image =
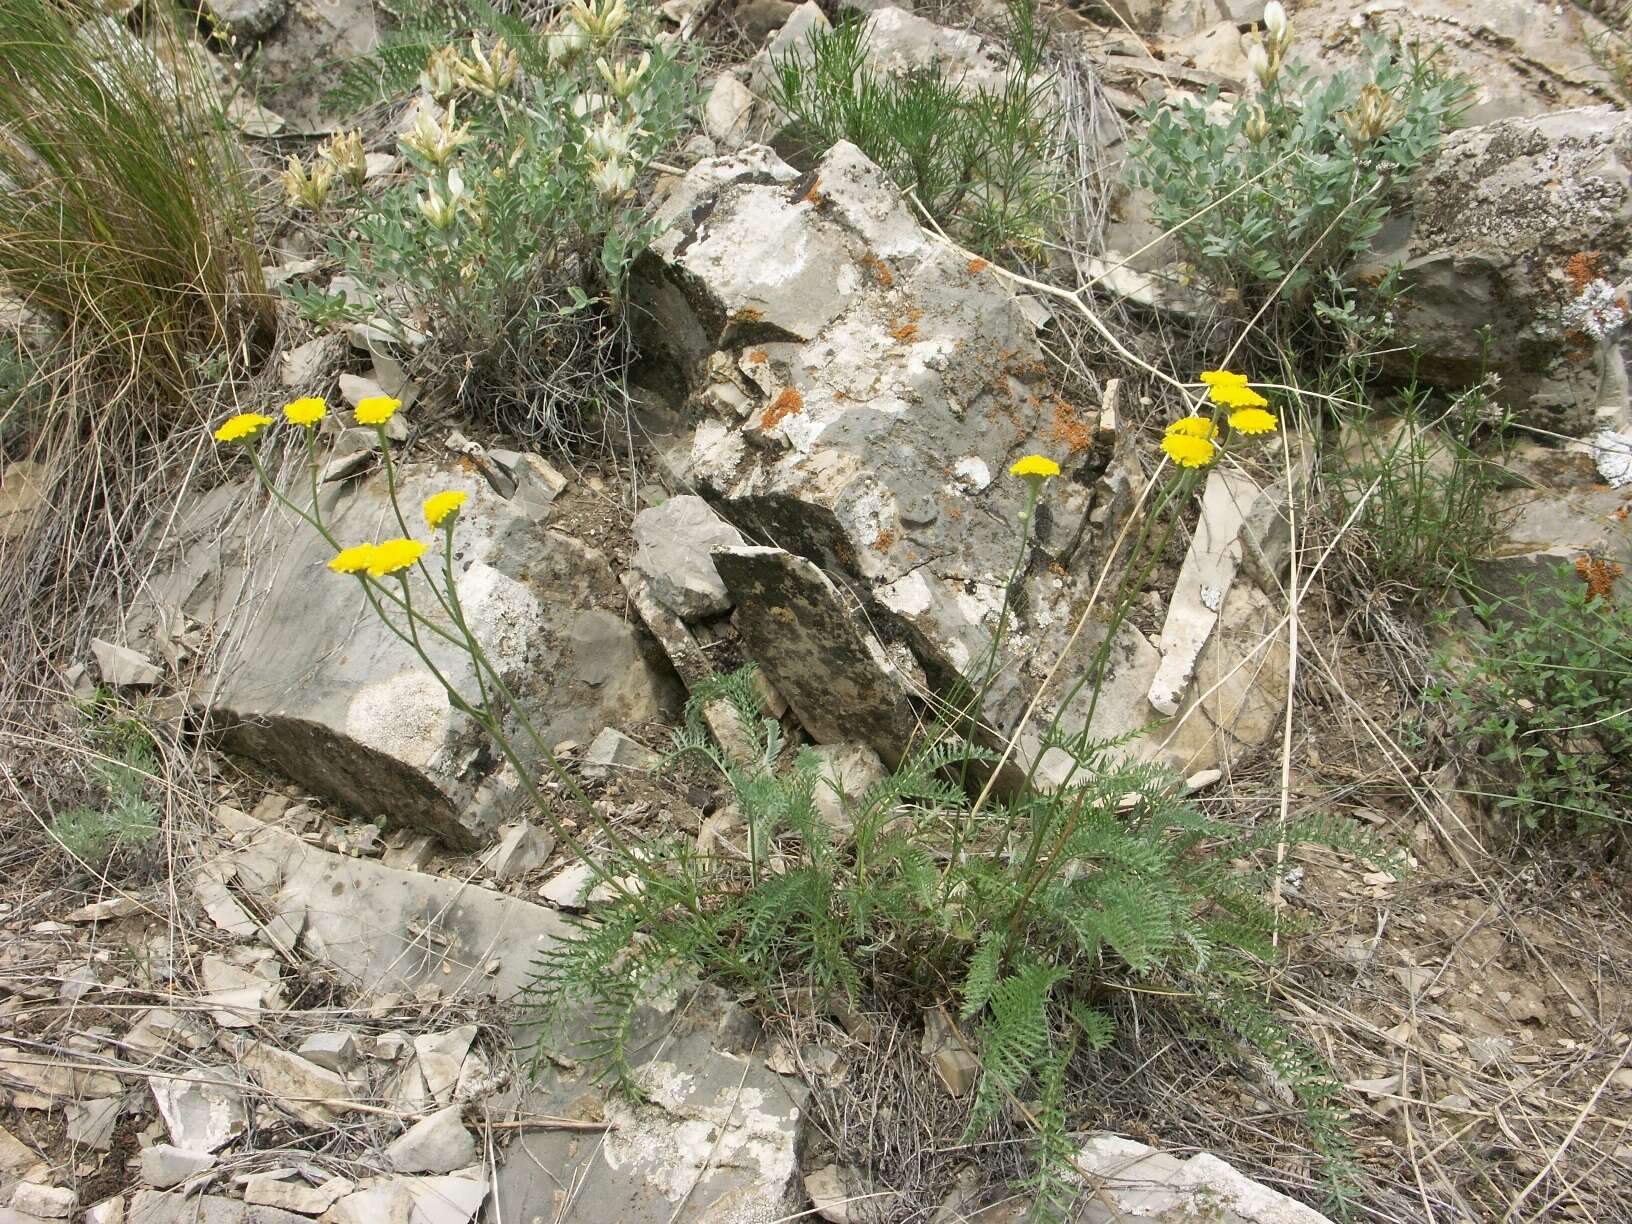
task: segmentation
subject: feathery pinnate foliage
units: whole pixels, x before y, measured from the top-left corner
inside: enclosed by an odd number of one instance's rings
[[[1321,1144],[1334,1155],[1342,1152],[1341,1120],[1327,1108],[1329,1076],[1249,995],[1262,981],[1274,926],[1265,883],[1277,842],[1312,840],[1365,853],[1374,848],[1339,822],[1315,817],[1275,830],[1240,831],[1210,817],[1179,796],[1175,778],[1080,735],[1051,734],[1049,742],[1078,761],[1077,780],[1058,792],[1031,790],[975,814],[957,774],[992,763],[990,753],[943,729],[908,751],[899,768],[848,804],[849,830],[830,829],[818,811],[819,762],[809,750],[792,753],[754,698],[751,669],[695,691],[675,754],[704,763],[727,779],[740,813],[739,852],[701,852],[689,841],[647,846],[607,868],[640,884],[576,924],[575,935],[542,956],[534,994],[540,1019],[558,1022],[584,1007],[600,1017],[590,1052],[626,1082],[631,1074],[627,1041],[642,999],[684,970],[710,975],[768,1004],[783,987],[833,1009],[860,1003],[876,973],[911,985],[923,1007],[943,1003],[946,982],[961,984],[961,1012],[982,1065],[970,1115],[971,1136],[1004,1121],[1023,1099],[1040,1098],[1035,1192],[1041,1210],[1061,1213],[1071,1194],[1066,1079],[1079,1052],[1103,1049],[1116,1038],[1104,1001],[1119,984],[1156,983],[1183,997],[1220,1042],[1244,1038],[1305,1098]],[[733,703],[755,746],[751,762],[732,760],[703,732],[700,705],[722,697]]]

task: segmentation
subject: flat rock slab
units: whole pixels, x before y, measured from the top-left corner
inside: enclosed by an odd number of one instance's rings
[[[604,1107],[610,1128],[601,1139],[562,1131],[523,1130],[498,1174],[495,1202],[501,1219],[527,1219],[554,1198],[561,1185],[576,1187],[566,1219],[695,1224],[767,1224],[796,1215],[802,1206],[795,1152],[806,1093],[800,1082],[769,1071],[758,1058],[718,1051],[708,1033],[690,1033],[671,1042],[652,1042],[653,1053],[636,1074],[648,1100],[640,1106],[609,1098]],[[573,1076],[549,1073],[527,1097],[524,1112],[564,1116],[585,1093],[599,1095],[588,1070]]]
[[[240,1200],[217,1195],[190,1195],[180,1192],[163,1192],[144,1190],[136,1194],[129,1207],[126,1224],[310,1224],[310,1218],[270,1207],[249,1205]]]
[[[303,907],[308,915],[301,948],[353,980],[365,994],[408,993],[422,983],[433,982],[452,996],[511,998],[532,978],[532,957],[566,934],[565,922],[552,910],[450,878],[387,867],[369,860],[354,859],[312,847],[296,837],[225,806],[216,810],[216,822],[234,840],[221,856],[236,866],[238,881],[266,906]],[[493,960],[500,962],[495,973],[485,971]]]
[[[729,611],[730,599],[709,553],[716,547],[737,546],[746,543],[739,531],[723,520],[701,497],[677,495],[654,507],[641,511],[634,520],[635,567],[646,579],[654,595],[673,612],[688,621]]]
[[[1361,273],[1401,264],[1406,295],[1398,324],[1400,343],[1393,361],[1448,389],[1473,386],[1492,370],[1502,378],[1492,397],[1524,424],[1581,437],[1607,408],[1623,419],[1627,409],[1624,294],[1632,268],[1632,114],[1605,105],[1508,119],[1450,133],[1439,153],[1411,180],[1410,206],[1385,224]]]
[[[1632,567],[1632,489],[1599,489],[1564,491],[1525,489],[1498,494],[1507,523],[1492,556],[1473,563],[1474,575],[1481,593],[1497,600],[1518,600],[1529,582],[1534,596],[1560,589],[1559,569],[1571,570],[1578,558],[1595,557],[1626,571],[1612,585],[1615,595],[1624,597]],[[1572,584],[1579,581],[1572,572],[1563,580]],[[1515,608],[1512,617],[1527,615]]]
[[[1208,474],[1192,539],[1173,590],[1158,648],[1164,656],[1148,692],[1152,708],[1164,715],[1175,715],[1194,676],[1197,661],[1217,622],[1220,610],[1240,565],[1244,550],[1241,532],[1262,493],[1257,483],[1246,473],[1217,469]]]
[[[1212,1224],[1331,1224],[1325,1216],[1289,1197],[1252,1180],[1221,1159],[1205,1151],[1184,1159],[1114,1134],[1093,1136],[1075,1157],[1082,1171],[1097,1180],[1101,1193],[1072,1218],[1080,1224],[1108,1224],[1129,1220],[1204,1220]]]
[[[177,608],[221,637],[217,672],[196,685],[207,697],[208,718],[228,748],[272,765],[314,793],[337,800],[364,817],[433,834],[455,849],[476,849],[527,802],[525,789],[478,725],[454,706],[437,674],[371,610],[356,580],[326,569],[334,550],[309,527],[274,507],[267,525],[252,524],[239,506],[240,489],[200,498],[175,530],[176,557],[155,576],[149,595],[126,624],[175,624]],[[546,743],[591,739],[602,727],[632,725],[673,712],[680,695],[654,643],[624,616],[622,591],[602,554],[547,526],[551,508],[500,496],[478,475],[454,463],[400,465],[397,494],[412,533],[425,534],[417,507],[432,491],[455,490],[468,494],[453,533],[453,579],[469,628]],[[382,475],[323,486],[322,512],[335,537],[346,545],[400,536]],[[426,656],[466,700],[480,702],[475,665],[465,651],[422,627]],[[425,577],[410,570],[409,585],[415,605],[445,630],[452,624]],[[509,736],[527,768],[543,768],[512,717]],[[434,539],[426,560],[438,587],[446,585],[442,544]]]

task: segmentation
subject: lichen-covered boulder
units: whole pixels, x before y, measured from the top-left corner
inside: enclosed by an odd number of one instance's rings
[[[1400,367],[1416,359],[1418,373],[1433,382],[1452,388],[1474,385],[1488,369],[1501,377],[1496,398],[1525,423],[1578,437],[1597,423],[1615,425],[1627,414],[1627,295],[1632,286],[1632,114],[1607,105],[1500,121],[1455,133],[1412,183],[1409,206],[1386,225],[1359,272],[1372,277],[1398,263],[1407,293],[1397,310]]]
[[[913,717],[903,700],[984,687],[982,715],[994,741],[1014,731],[1086,607],[1103,551],[1131,504],[1125,484],[1108,479],[1114,441],[1096,402],[1072,402],[1052,383],[1030,314],[994,269],[920,228],[898,191],[857,148],[840,142],[803,176],[761,145],[696,165],[658,210],[665,230],[638,268],[633,292],[645,320],[647,351],[665,354],[687,395],[686,413],[663,446],[671,471],[753,539],[771,542],[809,563],[804,569],[769,549],[731,550],[715,554],[747,644],[819,742],[862,739],[888,762],[898,758]],[[1136,733],[1160,718],[1146,697],[1162,655],[1136,626],[1118,627],[1100,699],[1072,684],[1096,656],[1105,629],[1098,615],[1081,632],[1020,745],[1022,762],[1041,751],[1041,728],[1063,702],[1063,725],[1109,739]],[[1182,727],[1130,747],[1191,770],[1213,764],[1209,722],[1199,713]],[[1009,468],[1029,452],[1053,457],[1063,470],[1045,489],[1023,557],[1020,547],[1029,489]],[[819,570],[835,577],[827,598],[793,598],[784,579],[803,572],[800,589],[815,592]],[[855,619],[860,633],[831,632],[833,606]],[[889,673],[888,683],[861,684],[854,677]],[[1003,645],[990,652],[1001,620]]]

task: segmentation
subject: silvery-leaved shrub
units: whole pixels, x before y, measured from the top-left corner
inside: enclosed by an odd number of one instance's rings
[[[1369,63],[1362,72],[1320,76],[1304,63],[1287,58],[1292,29],[1279,3],[1267,8],[1264,33],[1248,55],[1252,87],[1221,113],[1216,87],[1203,100],[1154,101],[1142,115],[1149,127],[1129,152],[1131,182],[1152,192],[1154,217],[1163,228],[1172,230],[1193,278],[1228,302],[1260,303],[1273,292],[1299,302],[1366,247],[1389,213],[1391,191],[1435,150],[1446,125],[1460,115],[1469,83],[1440,64],[1432,52],[1377,37],[1368,40]]]
[[[329,254],[362,286],[362,303],[342,304],[306,285],[290,291],[312,321],[330,321],[339,314],[383,319],[404,338],[430,337],[417,373],[446,377],[465,405],[503,413],[507,424],[531,434],[581,430],[578,414],[617,355],[616,327],[626,269],[655,234],[635,193],[652,160],[679,132],[691,97],[692,71],[649,35],[650,15],[633,13],[621,0],[575,3],[546,30],[486,10],[481,30],[441,43],[424,56],[395,148],[402,166],[390,179],[364,181],[367,157],[354,137],[336,136],[308,164],[294,160],[283,178],[290,203],[329,233]],[[381,66],[389,69],[405,52],[396,44]]]

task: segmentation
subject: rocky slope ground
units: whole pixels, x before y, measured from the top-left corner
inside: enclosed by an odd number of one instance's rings
[[[1317,808],[1376,831],[1403,852],[1395,866],[1292,845],[1275,888],[1289,918],[1275,1002],[1340,1074],[1366,1219],[1619,1219],[1632,1162],[1632,1001],[1624,865],[1577,870],[1515,861],[1487,811],[1412,757],[1410,659],[1361,634],[1389,616],[1332,577],[1311,436],[1264,461],[1215,469],[1134,617],[1115,628],[1102,695],[1032,708],[1053,666],[1081,669],[1103,640],[1072,634],[1106,551],[1140,511],[1153,411],[1126,379],[1063,376],[1060,361],[1097,309],[1143,351],[1200,310],[1134,192],[1122,192],[1088,274],[1105,273],[1090,306],[1018,280],[943,239],[859,149],[844,141],[810,159],[784,145],[764,101],[765,55],[835,15],[814,3],[754,2],[665,8],[678,31],[718,43],[694,139],[654,192],[657,237],[632,286],[642,378],[628,455],[542,454],[427,403],[367,324],[286,348],[265,396],[402,394],[392,478],[406,505],[435,489],[465,492],[449,563],[470,625],[540,736],[523,769],[552,754],[624,836],[731,847],[743,836],[724,788],[663,761],[687,695],[744,661],[758,664],[763,705],[788,737],[816,745],[828,789],[856,794],[891,768],[938,692],[979,678],[1004,601],[1016,609],[981,719],[1045,780],[1064,770],[1041,730],[1054,717],[1173,770],[1204,809],[1263,825]],[[588,869],[536,819],[536,800],[408,644],[386,631],[323,565],[331,550],[242,480],[195,485],[140,542],[144,580],[109,608],[64,688],[113,690],[167,732],[186,762],[162,799],[163,837],[105,874],[67,866],[45,833],[53,779],[0,766],[7,888],[0,912],[0,1221],[400,1224],[532,1221],[1012,1220],[1030,1208],[1005,1159],[965,1140],[959,1119],[978,1067],[951,1017],[906,1020],[888,1008],[789,1021],[698,981],[643,1002],[632,1100],[560,1048],[536,1060],[528,992],[537,958],[607,900]],[[1494,372],[1526,439],[1509,456],[1506,532],[1480,573],[1498,591],[1582,556],[1632,566],[1632,414],[1622,328],[1632,257],[1632,120],[1592,50],[1597,20],[1566,6],[1316,2],[1294,12],[1312,59],[1340,67],[1366,28],[1396,19],[1444,43],[1481,93],[1374,244],[1376,268],[1400,262],[1412,291],[1400,328],[1423,377],[1456,384]],[[1084,1220],[1319,1221],[1323,1190],[1288,1090],[1268,1068],[1225,1060],[1177,1026],[1157,1019],[1102,1061],[1095,1131],[1075,1137]],[[1098,88],[1109,162],[1147,97],[1245,89],[1252,0],[1115,5],[1050,14]],[[260,55],[266,134],[320,127],[320,105],[297,69],[369,46],[377,20],[368,6],[217,2],[214,15]],[[948,15],[867,4],[871,54],[886,71],[949,62],[973,78],[994,70],[992,46]],[[320,434],[324,514],[359,539],[390,520],[387,475],[367,430]],[[1060,460],[1030,564],[1013,577],[1014,523],[1027,495],[1008,467],[1032,451]],[[0,546],[50,509],[22,460],[0,482]],[[1601,282],[1620,321],[1583,333],[1578,303]],[[702,715],[728,753],[742,730],[716,701]],[[462,685],[468,660],[431,649]],[[23,710],[0,733],[29,738]],[[1468,319],[1491,325],[1476,352]]]

